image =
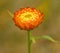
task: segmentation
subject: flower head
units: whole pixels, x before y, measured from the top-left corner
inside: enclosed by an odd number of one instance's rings
[[[31,8],[28,7],[24,8],[23,8],[16,12],[15,12],[13,20],[15,22],[16,26],[17,26],[21,29],[26,30],[31,30],[38,26],[38,25],[42,23],[44,15],[44,14],[39,11],[38,12],[35,8]]]

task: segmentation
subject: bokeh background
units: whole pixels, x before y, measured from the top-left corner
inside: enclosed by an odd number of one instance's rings
[[[17,27],[15,26],[13,21],[12,18],[14,18],[10,16],[7,10],[8,10],[13,13],[21,8],[28,7],[33,7],[39,10],[41,10],[41,12],[43,12],[45,16],[43,17],[45,18],[43,23],[33,30],[32,31],[32,35],[35,36],[47,35],[52,37],[59,42],[55,43],[54,43],[50,41],[43,39],[45,40],[41,39],[43,40],[37,40],[35,44],[32,44],[31,49],[31,53],[60,53],[60,0],[0,0],[0,53],[27,53],[28,48],[27,47],[27,31],[23,30],[21,30]]]

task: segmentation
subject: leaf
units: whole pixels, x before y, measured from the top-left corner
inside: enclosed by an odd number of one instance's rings
[[[31,37],[31,45],[32,43],[35,44],[36,42],[36,40],[42,39],[46,39],[54,43],[55,43],[59,42],[57,41],[50,36],[46,35],[42,35],[44,36],[35,37]]]
[[[8,10],[7,9],[8,14],[12,17],[13,17],[13,13],[12,13]]]
[[[33,37],[31,37],[31,39],[32,43],[36,43],[36,39]]]
[[[47,35],[43,35],[45,36],[36,37],[35,39],[46,39],[52,42],[56,43],[57,41],[51,37]]]

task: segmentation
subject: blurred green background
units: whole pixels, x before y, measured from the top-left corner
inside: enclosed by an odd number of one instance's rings
[[[27,53],[27,31],[21,30],[17,27],[15,26],[13,20],[12,21],[13,16],[12,18],[7,11],[7,9],[13,13],[21,8],[28,7],[33,7],[39,10],[41,10],[41,12],[43,12],[45,16],[43,17],[45,18],[43,23],[33,30],[32,31],[32,35],[35,36],[48,35],[52,37],[59,42],[55,43],[53,43],[47,40],[36,40],[38,41],[34,44],[32,44],[31,49],[31,53],[60,53],[60,0],[0,0],[0,53]]]

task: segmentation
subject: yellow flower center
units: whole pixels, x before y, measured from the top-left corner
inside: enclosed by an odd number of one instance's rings
[[[22,22],[27,21],[33,20],[31,21],[35,20],[35,17],[39,15],[34,14],[36,13],[28,12],[26,12],[24,13],[19,16],[22,20]]]
[[[30,18],[31,16],[31,14],[29,14],[24,16],[27,18]]]

